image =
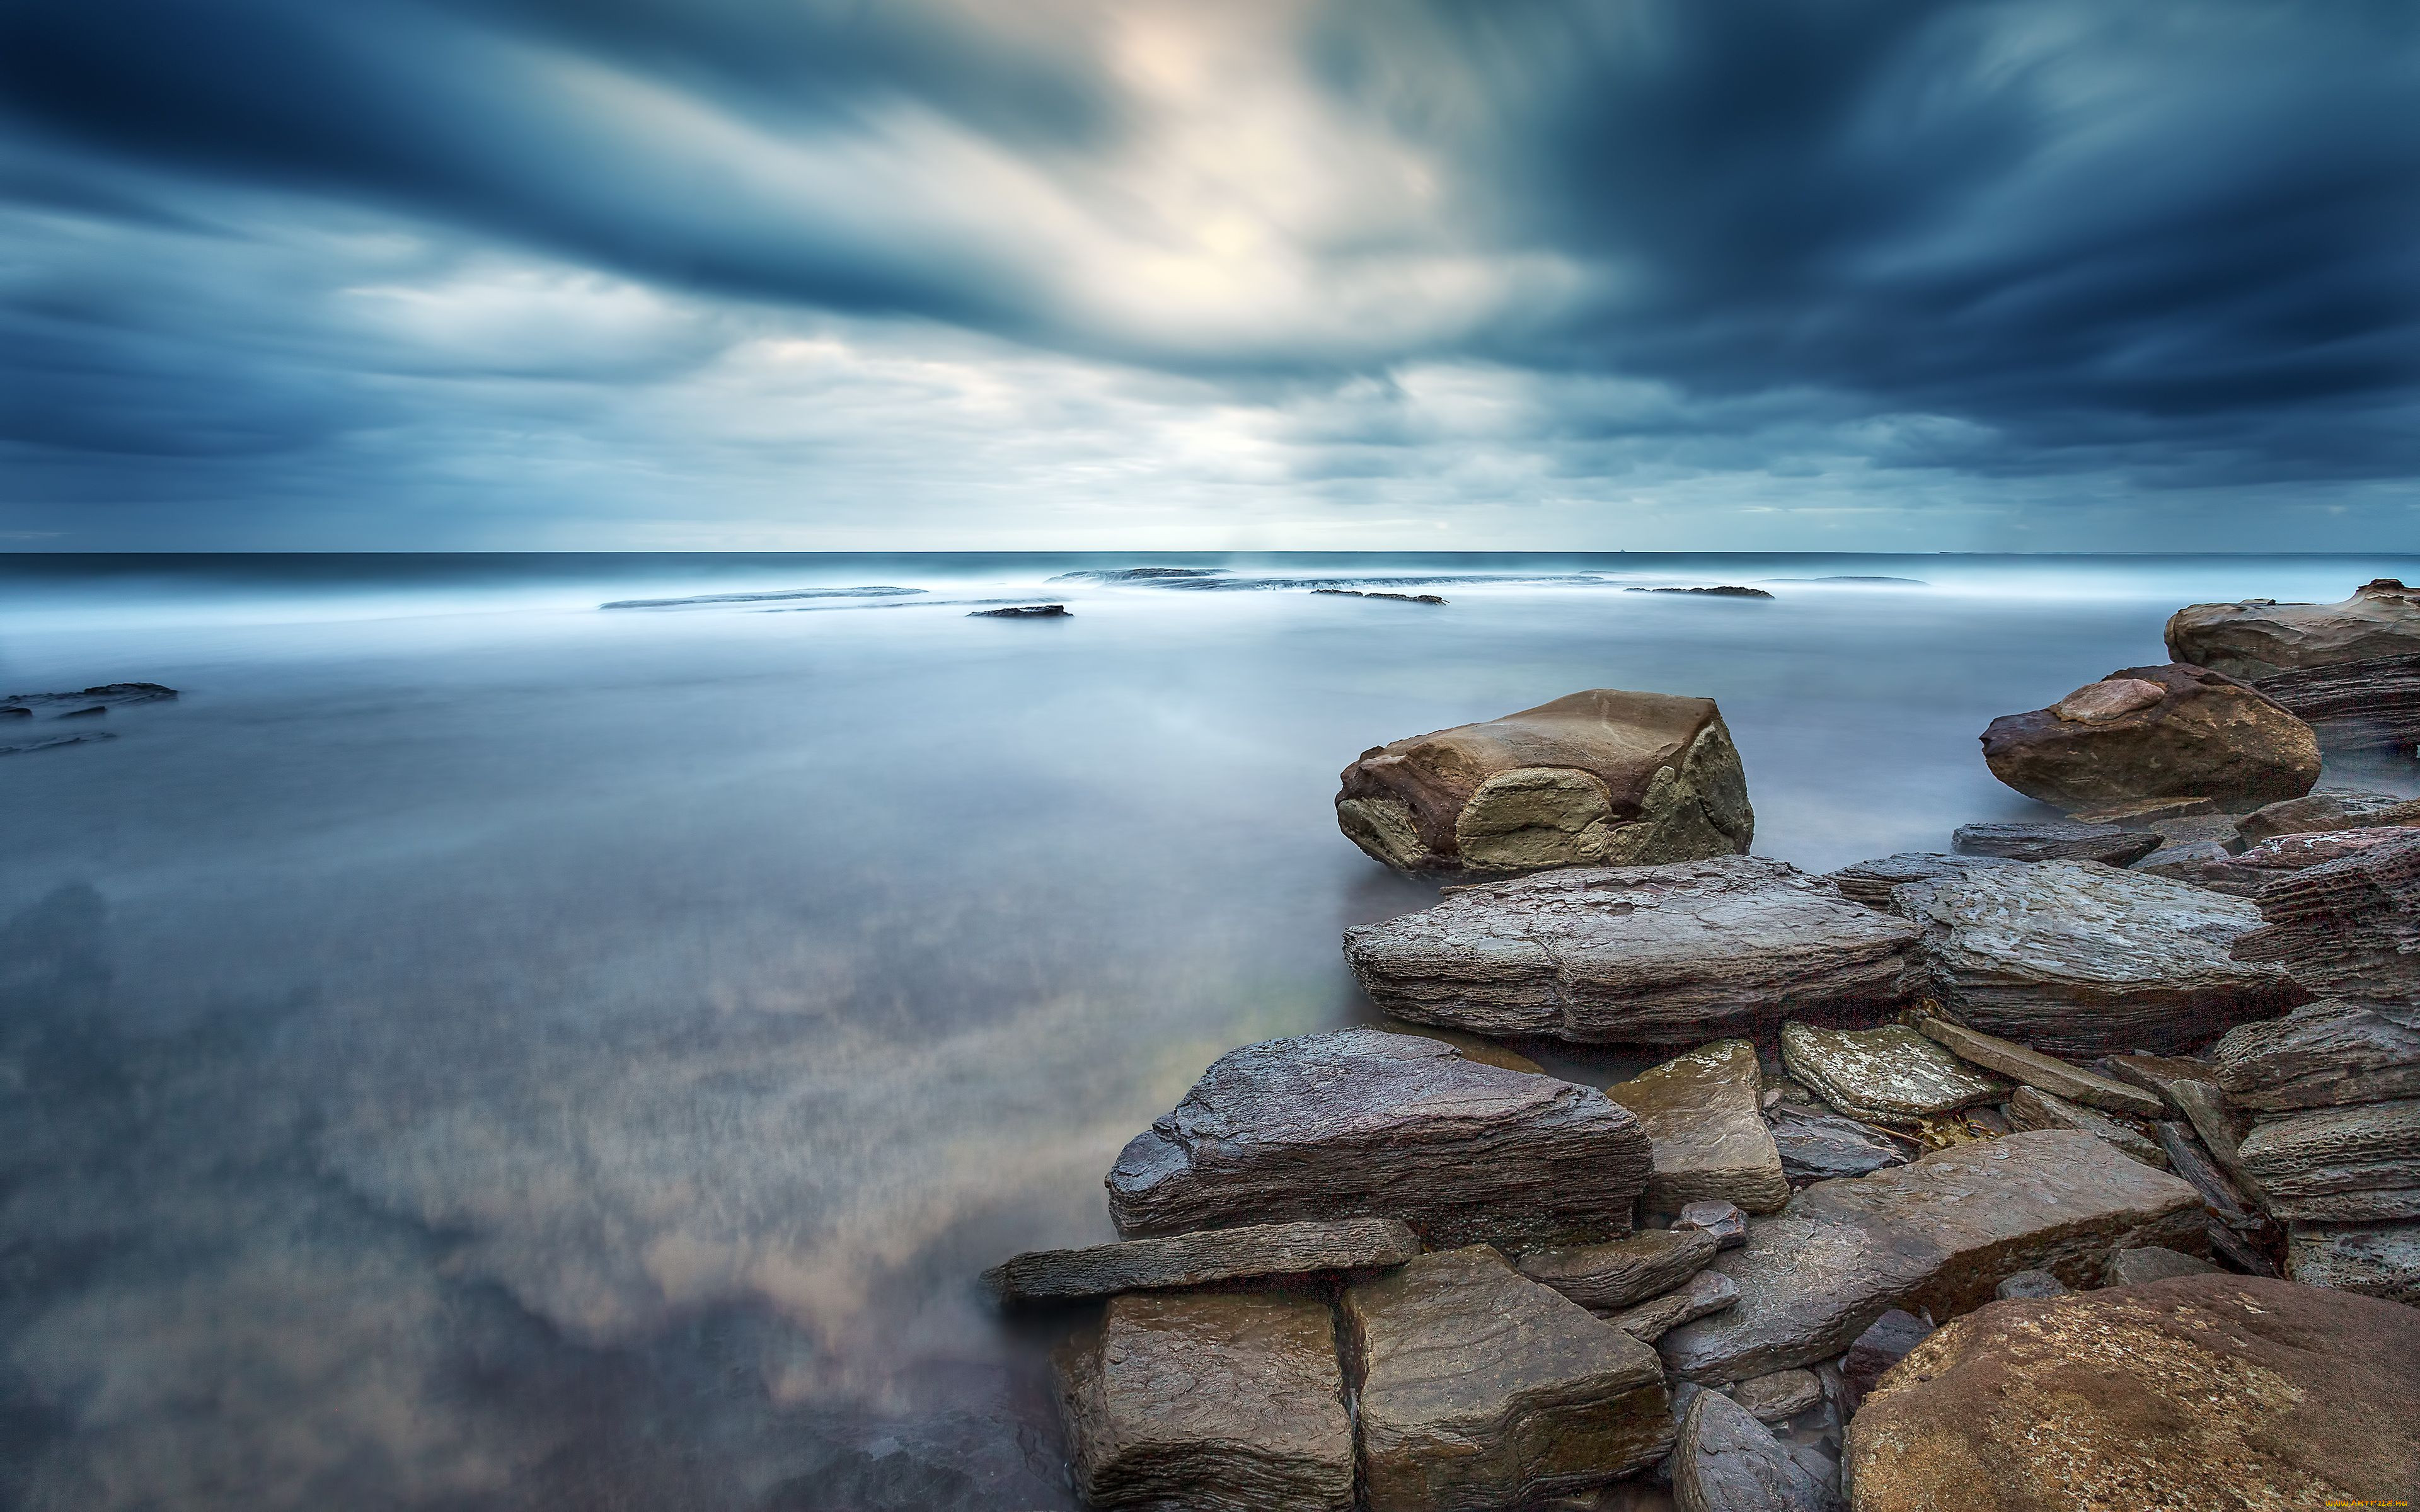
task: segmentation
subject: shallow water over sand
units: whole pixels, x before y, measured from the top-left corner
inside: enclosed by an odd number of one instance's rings
[[[1037,1334],[1003,1328],[972,1291],[973,1273],[1016,1249],[1109,1237],[1099,1180],[1118,1149],[1228,1047],[1366,1017],[1337,952],[1339,931],[1434,897],[1366,862],[1332,826],[1335,773],[1366,746],[1605,685],[1716,696],[1746,760],[1762,852],[1816,868],[1945,841],[1955,823],[2034,811],[1989,779],[1974,739],[1993,714],[2038,706],[2115,668],[2162,660],[2161,620],[2195,598],[2339,596],[2368,577],[2420,571],[2413,559],[1621,558],[1256,560],[1225,564],[1258,592],[1043,581],[1066,570],[1197,558],[530,559],[0,564],[0,692],[147,679],[184,689],[178,702],[113,710],[110,741],[0,759],[0,1506],[61,1507],[1032,1508],[1067,1506]],[[598,610],[604,601],[855,586],[922,587],[920,594]],[[1453,600],[1443,608],[1306,593],[1376,579]],[[1771,602],[1623,594],[1624,586],[1758,583]],[[995,600],[1068,603],[1066,620],[968,619]],[[2341,776],[2413,792],[2408,771]]]

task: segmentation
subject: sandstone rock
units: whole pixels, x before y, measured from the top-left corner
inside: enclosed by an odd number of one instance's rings
[[[1813,1088],[1840,1112],[1873,1122],[1911,1127],[1925,1118],[2000,1097],[2005,1086],[1969,1069],[1947,1052],[1912,1029],[1895,1025],[1862,1030],[1824,1031],[1793,1020],[1783,1026],[1780,1053],[1792,1074]]]
[[[1932,1322],[1898,1307],[1885,1312],[1858,1335],[1843,1354],[1838,1366],[1852,1413],[1866,1393],[1870,1392],[1881,1378],[1934,1331]],[[2040,1275],[2047,1273],[2030,1272],[2023,1273]]]
[[[1823,1397],[1823,1385],[1815,1374],[1805,1369],[1789,1369],[1740,1381],[1729,1391],[1731,1397],[1763,1424],[1776,1424],[1814,1407]]]
[[[2323,750],[2393,751],[2409,756],[2420,738],[2420,656],[2404,655],[2281,672],[2257,679],[2254,685],[2262,694],[2311,726]]]
[[[1879,1131],[1845,1117],[1811,1112],[1782,1104],[1772,1111],[1770,1124],[1785,1177],[1796,1182],[1862,1175],[1890,1165],[1905,1164],[1909,1157],[1903,1149]]]
[[[2187,1123],[2164,1119],[2153,1125],[2153,1136],[2167,1159],[2168,1168],[2196,1190],[2209,1211],[2234,1227],[2258,1228],[2259,1219],[2250,1196],[2235,1184],[2208,1154]]]
[[[1712,1234],[1696,1228],[1642,1231],[1600,1244],[1536,1250],[1516,1260],[1521,1274],[1550,1287],[1579,1304],[1596,1310],[1617,1310],[1672,1289],[1706,1267],[1717,1252],[1717,1242]]]
[[[1678,1512],[1841,1512],[1843,1503],[1833,1489],[1784,1447],[1749,1412],[1717,1392],[1702,1392],[1690,1401],[1680,1424],[1679,1443],[1672,1459],[1673,1504]]]
[[[2235,940],[2231,951],[2240,962],[2282,967],[2312,994],[2374,1001],[2420,1001],[2420,829],[2380,844],[2282,876],[2263,889],[2257,904],[2265,924]]]
[[[1953,847],[1960,853],[1989,856],[2018,861],[2088,860],[2124,867],[2160,847],[2157,833],[2108,825],[2088,825],[2071,822],[1976,823],[1960,826],[1953,832]]]
[[[2164,1169],[2169,1165],[2167,1158],[2151,1136],[2119,1119],[2031,1088],[2022,1088],[2012,1094],[2007,1105],[2011,1125],[2020,1130],[2067,1130],[2092,1134],[2134,1160]]]
[[[1717,1272],[1704,1269],[1670,1291],[1610,1315],[1608,1322],[1644,1343],[1653,1343],[1673,1327],[1725,1310],[1737,1303],[1740,1294],[1734,1281]]]
[[[2201,1242],[2202,1208],[2191,1186],[2127,1158],[2087,1134],[2037,1131],[1958,1147],[1864,1178],[1818,1183],[1800,1192],[1781,1212],[1756,1223],[1745,1246],[1716,1257],[1712,1272],[1730,1275],[1743,1294],[1734,1308],[1671,1331],[1660,1347],[1673,1374],[1703,1382],[1733,1381],[1824,1359],[1844,1350],[1890,1307],[1923,1309],[1945,1318],[1984,1304],[2001,1277],[2024,1269],[2048,1270],[2073,1285],[2095,1279],[2108,1252],[2150,1242],[2192,1249]]]
[[[2245,844],[2235,815],[2211,814],[2152,821],[2146,826],[2161,838],[2164,845],[2174,846],[2200,841],[2210,841],[2231,852],[2240,851]]]
[[[2380,826],[2397,827],[2420,821],[2420,803],[2393,794],[2337,788],[2322,788],[2298,798],[2272,803],[2236,821],[2239,832],[2248,844],[2256,844],[2286,835]]]
[[[2071,1288],[2054,1275],[2042,1271],[2024,1271],[2005,1278],[1996,1286],[1994,1295],[1997,1300],[2043,1300],[2071,1294]]]
[[[2160,1117],[2164,1107],[2156,1094],[2106,1078],[2004,1039],[1927,1015],[1918,1015],[1916,1028],[1962,1059],[2024,1085],[2086,1106],[2152,1118]]]
[[[1981,739],[1987,763],[1999,780],[2032,797],[2070,810],[2128,800],[2190,795],[2211,797],[2225,806],[2247,807],[2303,795],[2317,781],[2320,767],[2319,745],[2309,727],[2244,683],[2196,666],[2172,665],[2124,670],[2076,692],[2052,708],[1995,718]]]
[[[2114,1253],[2103,1271],[2103,1287],[2135,1286],[2182,1275],[2221,1273],[2219,1268],[2197,1257],[2159,1246],[2141,1246]]]
[[[1607,1097],[1635,1114],[1652,1141],[1653,1167],[1643,1199],[1649,1212],[1677,1212],[1685,1203],[1707,1199],[1727,1200],[1752,1213],[1777,1210],[1791,1195],[1776,1144],[1761,1112],[1761,1073],[1755,1047],[1746,1041],[1726,1040],[1705,1045],[1607,1089]]]
[[[2232,896],[2252,897],[2268,879],[2267,873],[2252,873],[2237,864],[2238,857],[2216,841],[2204,840],[2158,848],[2132,864],[2132,870],[2144,874],[2160,876]]]
[[[1418,1237],[1404,1224],[1382,1217],[1249,1226],[1067,1250],[1028,1252],[985,1273],[984,1282],[1004,1302],[1034,1302],[1099,1297],[1125,1291],[1188,1287],[1238,1279],[1343,1272],[1401,1264],[1421,1251]]]
[[[1650,1170],[1650,1145],[1636,1118],[1591,1088],[1475,1062],[1441,1041],[1370,1029],[1354,1029],[1266,1041],[1231,1052],[1213,1064],[1177,1107],[1127,1145],[1108,1179],[1111,1217],[1128,1237],[1255,1221],[1374,1216],[1401,1218],[1435,1245],[1498,1239],[1522,1246],[1592,1242],[1624,1231]]]
[[[1748,1227],[1746,1216],[1737,1206],[1728,1201],[1707,1199],[1685,1204],[1672,1226],[1676,1229],[1693,1228],[1702,1231],[1714,1239],[1719,1248],[1729,1249],[1745,1242]]]
[[[1280,1295],[1189,1293],[1119,1296],[1109,1304],[1099,1328],[1073,1339],[1059,1354],[1062,1402],[1077,1488],[1093,1508],[1187,1506],[1211,1512],[1343,1512],[1354,1505],[1354,1429],[1345,1406],[1330,1308],[1319,1300]]]
[[[1350,1287],[1342,1301],[1346,1357],[1357,1387],[1363,1472],[1369,1512],[1491,1509],[1590,1489],[1659,1459],[1675,1439],[1665,1386],[1654,1352],[1549,1288],[1517,1275],[1495,1250],[1475,1246],[1423,1257],[1385,1276]]]
[[[2373,1224],[2295,1224],[2289,1229],[2287,1255],[2288,1273],[2293,1280],[2308,1285],[2358,1293],[2420,1307],[2420,1221]]]
[[[2166,624],[2165,640],[2171,657],[2246,679],[2264,678],[2287,671],[2420,654],[2420,598],[2396,579],[2381,579],[2355,590],[2351,598],[2334,604],[2282,603],[2261,600],[2192,605],[2176,612]]]
[[[2074,823],[2087,825],[2114,825],[2131,828],[2155,828],[2161,823],[2199,816],[2217,816],[2219,808],[2214,800],[2204,796],[2187,795],[2127,800],[2095,806],[2070,813],[2067,817]]]
[[[1072,612],[1063,604],[1035,604],[973,610],[966,617],[987,617],[1020,620],[1031,619],[1070,617]]]
[[[1902,883],[1937,880],[1977,867],[2012,864],[2005,856],[1927,853],[1901,853],[1853,864],[1824,876],[1843,896],[1870,907],[1888,909],[1892,889]]]
[[[2217,1078],[2217,1063],[2207,1058],[2184,1056],[2158,1056],[2141,1053],[2104,1056],[2095,1062],[2097,1069],[2107,1071],[2114,1079],[2149,1090],[2181,1116],[2183,1111],[2173,1095],[2173,1086],[2181,1081],[2214,1082]]]
[[[2256,883],[2256,889],[2282,873],[2297,872],[2400,840],[2407,832],[2406,826],[2373,826],[2358,828],[2298,833],[2275,837],[2247,848],[2237,856],[2234,863]]]
[[[2235,1104],[2270,1113],[2420,1096],[2420,1005],[2358,1004],[2332,998],[2303,1005],[2285,1017],[2238,1026],[2213,1046],[2216,1080]]]
[[[2242,1161],[2267,1196],[2269,1211],[2280,1218],[2297,1221],[2340,1223],[2420,1218],[2420,1098],[2316,1109],[2263,1119],[2242,1144]]]
[[[2258,1203],[2265,1198],[2257,1181],[2244,1166],[2240,1157],[2240,1141],[2251,1129],[2251,1119],[2242,1110],[2235,1107],[2215,1082],[2187,1081],[2175,1084],[2169,1092],[2212,1160],[2242,1192]]]
[[[1714,701],[1595,688],[1503,717],[1373,748],[1343,771],[1337,807],[1340,826],[1365,853],[1400,871],[1435,874],[1504,874],[1554,867],[1652,864],[1745,853],[1753,834],[1753,817],[1740,760]]]
[[[1345,932],[1345,955],[1359,982],[1381,1009],[1399,1017],[1498,1035],[1539,1035],[1589,1042],[1693,1044],[1731,1034],[1769,1038],[1782,1017],[1799,1013],[1872,1014],[1898,998],[1915,928],[1903,920],[1849,902],[1820,881],[1777,860],[1728,856],[1668,866],[1561,872],[1463,889],[1431,909]]]
[[[1885,1379],[1850,1425],[1842,1470],[1857,1512],[2062,1512],[2075,1507],[2288,1508],[2409,1497],[2420,1452],[2420,1311],[2273,1280],[2200,1274],[2049,1302],[2005,1302],[1947,1325]]]
[[[2238,1023],[2280,1012],[2309,996],[2276,966],[2233,959],[2228,948],[2258,928],[2262,911],[2251,903],[2167,879],[2086,863],[2049,862],[1970,872],[1960,878],[1905,887],[1895,895],[1898,909],[1925,925],[1922,967],[1948,1019],[2052,1053],[2083,1056],[2135,1050],[2174,1051],[2209,1040]]]
[[[2205,1236],[2210,1242],[2211,1253],[2226,1268],[2243,1274],[2275,1277],[2279,1273],[2264,1253],[2253,1247],[2249,1238],[2213,1216],[2205,1224]],[[2265,1227],[2258,1231],[2264,1239],[2273,1238],[2273,1230]]]

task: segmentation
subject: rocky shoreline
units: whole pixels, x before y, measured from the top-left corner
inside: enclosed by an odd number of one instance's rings
[[[1820,877],[1753,856],[1745,776],[1712,701],[1595,688],[1501,719],[1372,748],[1342,775],[1339,826],[1378,862],[1453,886],[1434,907],[1347,932],[1344,956],[1374,1005],[1395,1019],[1473,1034],[1654,1048],[1663,1063],[1605,1088],[1419,1033],[1362,1027],[1240,1046],[1125,1149],[1106,1180],[1120,1243],[1016,1256],[985,1277],[1004,1306],[1073,1308],[1057,1359],[1072,1481],[1092,1507],[1416,1511],[1532,1506],[1881,1511],[2100,1504],[2257,1506],[2408,1497],[2420,1470],[2420,803],[2319,786],[2324,750],[2411,748],[2419,721],[2420,594],[2381,580],[2339,606],[2194,605],[2169,623],[2170,665],[2124,669],[1982,736],[1993,774],[2068,817],[1961,828],[1949,851],[1885,856]]]

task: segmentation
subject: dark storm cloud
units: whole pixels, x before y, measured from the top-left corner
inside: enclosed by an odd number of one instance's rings
[[[2071,0],[1649,0],[1623,6],[1369,1],[1209,8],[872,0],[132,0],[84,5],[0,2],[0,433],[17,502],[145,497],[166,489],[308,495],[346,477],[332,446],[494,445],[493,434],[590,424],[604,389],[678,382],[744,338],[826,319],[890,321],[902,351],[953,331],[1188,384],[1271,416],[1294,482],[1430,474],[1475,435],[1560,480],[1666,467],[1795,477],[1841,464],[2001,480],[2086,475],[2150,487],[2326,486],[2409,476],[2420,453],[2420,12],[2398,1],[2180,0],[2118,8]],[[1519,402],[1413,385],[1396,379],[1422,363],[1497,373]],[[516,259],[626,284],[557,299],[489,266]]]

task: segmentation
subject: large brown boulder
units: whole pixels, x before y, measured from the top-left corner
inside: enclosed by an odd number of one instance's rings
[[[1517,1247],[1597,1242],[1627,1231],[1651,1168],[1651,1144],[1637,1118],[1594,1088],[1476,1061],[1444,1041],[1373,1029],[1355,1029],[1264,1041],[1228,1053],[1210,1067],[1177,1106],[1127,1144],[1107,1180],[1110,1213],[1121,1233],[1131,1236],[1290,1220],[1375,1216],[1400,1218],[1435,1246],[1498,1241]]]
[[[1340,828],[1369,855],[1395,869],[1414,873],[1502,875],[1566,866],[1651,864],[1747,852],[1755,823],[1740,758],[1713,700],[1593,688],[1506,717],[1402,740],[1371,749],[1344,770],[1336,804]]]
[[[2287,1509],[2408,1501],[2420,1469],[2420,1310],[2276,1280],[2208,1273],[2042,1301],[2004,1301],[1947,1324],[1886,1374],[1849,1425],[1842,1468],[1856,1512],[2071,1512],[2073,1508]]]
[[[2357,589],[2350,599],[2333,604],[2284,603],[2263,600],[2192,605],[2177,611],[2166,624],[2165,638],[2170,657],[2249,680],[2268,678],[2280,672],[2420,654],[2420,591],[2383,578]]]
[[[1378,1006],[1396,1017],[1495,1035],[1537,1035],[1587,1042],[1693,1045],[1731,1035],[1770,1041],[1783,1017],[1801,1014],[1872,1019],[1900,998],[1916,928],[1905,920],[1851,902],[1821,880],[1763,857],[1727,856],[1662,866],[1564,871],[1462,889],[1428,910],[1346,931],[1344,949],[1355,975]]]
[[[2172,664],[2122,670],[2077,690],[2049,708],[1995,718],[1981,738],[1985,758],[1995,778],[2028,795],[2068,810],[2143,798],[2198,795],[2241,809],[2302,795],[2315,785],[2320,771],[2320,748],[2309,726],[2243,682],[2196,666]]]

